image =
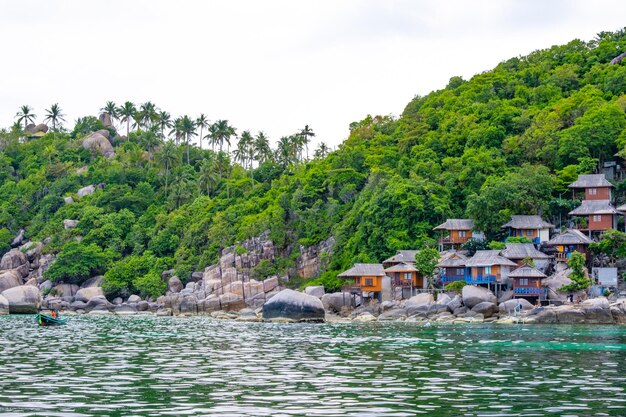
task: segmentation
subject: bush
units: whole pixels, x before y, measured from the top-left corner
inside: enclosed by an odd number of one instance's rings
[[[136,288],[139,292],[142,297],[149,296],[155,298],[161,295],[165,292],[167,288],[167,284],[161,279],[161,275],[156,271],[151,271],[143,276],[137,279],[134,284]]]
[[[497,241],[492,241],[488,243],[488,248],[494,250],[502,250],[506,248],[505,243]]]
[[[275,266],[269,260],[263,259],[259,263],[254,269],[254,276],[258,279],[264,279],[271,276],[276,275],[277,271]]]
[[[341,291],[341,286],[348,284],[348,281],[338,278],[337,275],[340,272],[334,271],[327,271],[317,278],[304,282],[301,286],[302,289],[308,286],[323,286],[327,293],[337,292]]]
[[[11,242],[13,238],[13,234],[7,229],[6,228],[2,228],[1,230],[0,228],[0,256],[4,255],[7,252],[11,249],[10,242]]]
[[[104,251],[95,244],[86,245],[82,243],[73,241],[67,244],[59,254],[48,270],[44,274],[44,276],[54,282],[62,281],[67,283],[80,285],[86,280],[105,271],[113,256],[112,253]]]
[[[461,280],[458,281],[455,281],[450,283],[445,286],[445,290],[449,292],[454,292],[461,295],[463,287],[466,286],[466,282]]]
[[[532,243],[532,240],[526,237],[522,236],[510,236],[506,238],[505,242],[508,243]]]

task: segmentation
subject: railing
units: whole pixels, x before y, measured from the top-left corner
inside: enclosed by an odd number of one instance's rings
[[[555,256],[555,259],[558,261],[566,261],[569,259],[570,255],[570,253],[566,252],[557,252]]]
[[[449,236],[445,237],[443,237],[439,239],[439,243],[442,244],[462,244],[466,243],[469,239],[469,237],[458,237],[452,238]]]
[[[409,281],[397,280],[393,282],[394,287],[410,288],[412,283]]]
[[[467,278],[464,276],[454,276],[442,275],[441,279],[444,284],[450,283],[452,282],[465,280]]]
[[[495,283],[496,281],[496,276],[494,275],[478,275],[476,276],[467,276],[465,279],[466,284],[486,284]]]
[[[345,285],[341,287],[342,292],[356,293],[360,293],[362,292],[362,288],[360,286],[352,285]]]
[[[514,290],[514,294],[517,295],[529,295],[536,296],[545,295],[547,292],[547,288],[527,287],[515,287]]]

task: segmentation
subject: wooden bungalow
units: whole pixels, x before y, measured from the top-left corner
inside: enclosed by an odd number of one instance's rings
[[[398,250],[395,255],[383,261],[383,267],[388,268],[402,263],[407,264],[415,264],[415,258],[419,250]]]
[[[440,250],[450,249],[459,250],[463,244],[472,238],[481,238],[483,237],[482,233],[476,233],[473,231],[474,223],[472,219],[447,219],[446,222],[434,228],[433,230],[442,232],[442,235],[439,240]]]
[[[512,215],[510,221],[502,226],[502,228],[507,229],[508,236],[517,237],[525,237],[531,240],[533,244],[538,245],[549,240],[549,231],[556,226],[544,221],[539,215]]]
[[[377,298],[382,301],[383,279],[386,275],[382,264],[375,264],[357,263],[350,269],[339,274],[338,277],[352,281],[343,289],[347,291],[358,291],[365,297]]]
[[[550,256],[536,249],[533,244],[515,243],[506,243],[506,248],[500,252],[501,255],[514,262],[519,266],[524,266],[524,259],[531,259],[537,269],[544,271],[549,264]]]
[[[595,233],[612,229],[616,229],[617,225],[617,211],[608,200],[584,200],[579,207],[569,213],[571,216],[580,217],[584,219],[583,223],[579,224],[578,229],[582,231],[586,231],[590,237]]]
[[[542,280],[547,277],[543,272],[531,266],[524,265],[509,273],[509,277],[513,282],[513,288],[514,296],[530,299],[536,301],[537,299],[544,300],[547,294],[547,289],[542,284]]]
[[[594,174],[590,175],[579,175],[577,180],[567,186],[572,189],[574,194],[578,190],[584,190],[585,194],[583,200],[590,201],[607,200],[612,201],[611,190],[613,186],[606,178],[604,174]]]
[[[436,265],[441,270],[441,279],[444,286],[455,281],[465,281],[467,274],[466,265],[467,257],[461,253],[455,252],[446,257]]]
[[[516,268],[517,264],[510,260],[500,255],[500,251],[496,250],[483,250],[475,252],[474,256],[466,261],[467,274],[465,280],[467,284],[481,285],[485,285],[490,289],[495,289],[497,293],[505,283],[511,270]]]
[[[577,229],[567,229],[545,243],[546,246],[554,248],[555,252],[555,260],[562,262],[566,262],[574,251],[579,252],[585,255],[588,253],[588,247],[593,241]]]

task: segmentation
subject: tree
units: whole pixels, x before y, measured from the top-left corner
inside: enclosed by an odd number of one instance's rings
[[[205,159],[201,162],[198,177],[198,185],[201,190],[203,189],[206,190],[206,195],[210,197],[212,189],[218,185],[220,179],[218,172],[218,168],[215,158]]]
[[[568,277],[572,282],[559,288],[559,291],[564,292],[575,292],[585,290],[592,284],[590,279],[585,276],[585,256],[579,252],[573,252],[567,262],[571,270],[571,271]]]
[[[118,113],[120,117],[121,122],[127,124],[127,139],[130,131],[130,123],[136,113],[136,106],[131,102],[127,101],[118,109]]]
[[[112,101],[107,101],[104,107],[99,110],[103,113],[108,113],[111,118],[112,122],[119,120],[119,113],[117,105]]]
[[[439,261],[440,256],[438,250],[431,247],[427,247],[422,249],[416,254],[415,259],[415,266],[419,272],[423,275],[424,278],[428,280],[428,288],[434,288],[433,274],[436,268]]]
[[[317,149],[315,150],[314,155],[314,159],[321,159],[325,158],[328,154],[329,153],[329,149],[327,145],[323,142],[320,142]]]
[[[168,191],[169,175],[170,171],[180,160],[180,156],[178,152],[178,148],[170,141],[166,141],[161,147],[157,155],[157,158],[163,166],[165,173],[165,193],[167,197]]]
[[[145,128],[150,129],[153,125],[157,118],[159,114],[156,107],[152,102],[148,101],[140,105],[139,111],[136,112],[134,117],[135,119],[135,123],[138,128]]]
[[[217,144],[219,144],[220,153],[223,149],[223,145],[226,143],[229,149],[231,144],[230,140],[232,136],[236,136],[236,129],[228,124],[228,120],[219,120],[213,125],[215,126],[214,130],[216,138],[215,139]]]
[[[187,163],[190,164],[190,156],[189,154],[190,140],[192,136],[197,136],[195,131],[196,127],[195,122],[188,116],[186,115],[181,118],[180,125],[181,132],[185,140],[186,144],[186,155]]]
[[[159,130],[160,136],[163,140],[165,138],[164,133],[165,129],[170,129],[173,127],[173,123],[171,117],[169,113],[165,111],[161,111],[156,115],[155,127]]]
[[[305,127],[301,130],[300,135],[302,139],[301,138],[301,143],[305,146],[306,150],[306,158],[308,161],[308,144],[310,143],[310,139],[316,136],[312,129],[308,126],[310,125],[305,125]]]
[[[202,113],[196,120],[195,123],[196,127],[200,129],[199,138],[199,146],[201,150],[202,148],[203,130],[204,129],[209,127],[210,125],[208,118]]]
[[[270,146],[269,141],[264,132],[260,131],[257,135],[254,142],[255,155],[260,164],[264,163],[264,162],[272,160],[273,156],[273,153]]]
[[[602,254],[607,256],[610,265],[614,265],[617,261],[617,260],[626,258],[626,233],[615,230],[607,230],[602,235],[600,240],[589,245],[589,249],[596,255]]]
[[[66,283],[79,285],[89,278],[105,271],[106,267],[112,258],[112,254],[104,251],[99,247],[93,243],[88,245],[78,242],[72,241],[67,244],[59,254],[48,270],[44,273],[45,277],[54,282],[62,281]]]
[[[54,103],[56,104],[51,105],[50,109],[46,109],[46,117],[44,118],[44,122],[49,120],[52,124],[52,129],[55,135],[56,140],[56,133],[61,123],[65,121],[64,116],[65,116],[62,112],[61,108],[59,107],[58,103]]]
[[[24,130],[26,130],[26,125],[27,127],[28,123],[33,123],[36,116],[32,111],[33,109],[31,108],[27,105],[23,105],[17,113],[15,117],[17,118],[17,123],[21,123],[23,120],[24,124]]]

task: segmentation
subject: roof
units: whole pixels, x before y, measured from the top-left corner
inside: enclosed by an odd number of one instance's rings
[[[414,265],[404,263],[400,263],[386,269],[383,271],[387,273],[392,272],[416,272],[417,270]]]
[[[616,211],[622,212],[626,212],[626,204],[625,204],[623,205],[622,205],[616,208]]]
[[[356,263],[353,267],[346,271],[338,275],[338,277],[349,277],[372,276],[384,276],[385,274],[382,264],[374,264]]]
[[[536,249],[532,243],[507,243],[505,249],[500,252],[501,255],[509,259],[523,259],[527,258],[536,259],[546,259],[550,258],[549,256],[540,251]]]
[[[395,255],[383,261],[383,263],[415,263],[415,257],[420,250],[399,250]]]
[[[482,250],[476,252],[473,257],[467,260],[465,264],[468,267],[493,266],[493,265],[512,266],[517,266],[517,264],[506,258],[499,255],[500,251],[496,250]]]
[[[617,214],[617,212],[611,204],[609,200],[583,200],[581,206],[568,213],[571,215],[582,215],[605,214]]]
[[[509,273],[509,278],[545,278],[547,277],[544,273],[537,269],[531,266],[525,265],[520,267]]]
[[[545,244],[550,246],[567,245],[572,245],[589,244],[593,241],[584,234],[578,230],[574,229],[568,229],[563,232],[549,240]]]
[[[579,175],[578,180],[568,186],[570,188],[591,188],[614,187],[606,178],[604,174],[593,174],[591,175]]]
[[[433,230],[472,230],[474,226],[473,220],[469,219],[447,219],[446,222],[434,228]]]
[[[555,227],[555,226],[543,220],[540,216],[536,215],[511,215],[511,221],[502,226],[503,228],[524,229],[538,229],[551,228]]]
[[[464,255],[459,253],[454,253],[443,260],[437,264],[437,267],[444,268],[465,267],[468,258]]]

